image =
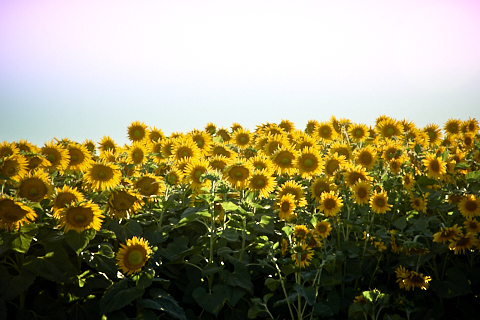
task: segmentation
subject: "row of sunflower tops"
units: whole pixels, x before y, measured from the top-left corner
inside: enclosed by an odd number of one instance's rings
[[[431,239],[447,246],[457,254],[479,249],[480,205],[478,184],[480,159],[479,123],[476,119],[449,119],[442,127],[432,123],[420,129],[411,121],[379,116],[373,127],[333,117],[328,121],[309,121],[304,129],[297,129],[292,121],[282,120],[279,124],[269,123],[259,125],[252,131],[235,122],[230,128],[218,127],[209,122],[202,131],[195,129],[185,133],[175,132],[167,136],[160,130],[135,120],[127,129],[129,144],[120,146],[111,138],[105,135],[98,143],[88,139],[81,143],[67,139],[54,139],[39,147],[24,140],[0,143],[0,228],[13,233],[22,226],[36,221],[35,204],[41,203],[56,221],[56,229],[80,232],[90,229],[100,230],[105,219],[127,220],[147,206],[166,199],[177,191],[189,195],[184,205],[195,206],[200,195],[213,187],[214,179],[204,179],[213,172],[232,192],[252,194],[256,202],[270,205],[278,220],[296,226],[293,237],[283,239],[282,252],[292,245],[300,246],[303,253],[291,256],[302,267],[308,266],[313,248],[320,247],[334,226],[341,219],[365,216],[371,219],[380,219],[387,214],[398,214],[412,211],[429,215],[440,214],[442,222]],[[145,239],[131,238],[120,248],[117,257],[119,267],[128,274],[139,271],[152,252]],[[409,290],[416,286],[412,278],[423,280],[422,288],[428,288],[428,278],[400,266],[397,271],[399,287]],[[395,243],[400,240],[399,230],[390,232],[390,242],[372,237],[373,229],[364,231],[363,239],[371,239],[372,245],[382,252],[388,244],[392,251],[405,249]],[[438,213],[438,203],[448,205],[448,211]]]

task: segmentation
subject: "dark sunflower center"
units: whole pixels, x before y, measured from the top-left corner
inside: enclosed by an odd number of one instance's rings
[[[7,169],[7,173],[10,175],[14,174],[15,172],[15,168],[14,167],[10,167]]]
[[[264,179],[260,178],[258,180],[257,178],[256,185],[259,187],[261,187],[265,185],[265,183]]]
[[[242,178],[243,177],[243,173],[241,171],[237,171],[236,170],[235,175],[237,178]]]
[[[35,196],[39,195],[39,189],[35,187],[33,187],[29,189],[29,195],[31,196]]]
[[[470,212],[474,212],[476,211],[478,207],[476,201],[467,201],[465,205],[465,208],[468,209],[466,210]]]
[[[84,215],[82,214],[78,214],[74,216],[73,219],[77,222],[81,223],[86,221],[87,219],[88,218]]]
[[[287,165],[291,163],[291,162],[290,158],[286,157],[284,157],[283,159],[282,157],[281,163],[285,165]]]
[[[98,177],[101,179],[105,179],[107,176],[105,172],[101,171],[99,172],[98,173]]]
[[[439,172],[440,170],[440,166],[438,161],[436,160],[434,160],[430,162],[430,169],[435,172]]]
[[[248,141],[246,137],[245,136],[241,136],[240,138],[240,142],[242,143],[246,143]]]
[[[304,166],[308,168],[312,167],[314,165],[314,161],[310,159],[306,159],[304,162]]]
[[[55,162],[56,160],[56,156],[53,154],[49,154],[47,157],[47,159],[51,162]]]
[[[386,131],[388,135],[393,135],[395,131],[393,128],[389,127]]]
[[[127,257],[127,260],[130,265],[135,266],[139,265],[143,263],[144,255],[143,251],[142,251],[138,249],[134,249],[130,251]]]
[[[385,200],[382,198],[377,198],[375,202],[375,204],[379,207],[384,207],[385,205]]]
[[[367,193],[367,190],[363,188],[359,188],[357,191],[357,193],[358,197],[362,198],[366,197]]]
[[[288,202],[283,202],[281,206],[282,211],[284,211],[285,212],[290,210],[290,203]]]
[[[336,206],[336,201],[333,199],[327,199],[324,201],[324,205],[325,209],[329,210],[335,208]]]
[[[357,129],[355,132],[355,134],[357,137],[361,137],[363,135],[363,131],[361,129]]]
[[[200,178],[203,173],[202,170],[196,170],[194,176],[195,174],[195,178],[198,179]]]
[[[141,130],[137,129],[135,129],[133,133],[134,137],[139,138],[140,138],[142,134]]]

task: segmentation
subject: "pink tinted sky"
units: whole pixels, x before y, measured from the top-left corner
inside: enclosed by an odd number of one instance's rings
[[[54,137],[67,137],[80,142],[89,137],[99,142],[103,135],[109,135],[122,145],[126,141],[126,127],[138,119],[167,133],[203,128],[209,121],[226,128],[236,121],[251,129],[262,123],[290,119],[302,130],[309,119],[327,120],[333,115],[372,126],[377,116],[385,114],[395,118],[412,120],[420,127],[432,122],[441,125],[450,118],[480,118],[480,1],[445,0],[429,1],[321,1],[100,1],[19,0],[0,2],[0,141],[25,139],[40,145]]]

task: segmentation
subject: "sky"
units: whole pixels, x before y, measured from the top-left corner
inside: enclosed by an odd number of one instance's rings
[[[377,0],[299,1],[265,0],[245,1],[81,0],[0,0],[0,142],[24,139],[40,146],[54,138],[67,138],[80,142],[90,138],[99,143],[103,136],[109,136],[121,145],[128,143],[127,128],[135,120],[160,129],[166,134],[202,129],[210,122],[227,129],[235,122],[251,130],[264,123],[277,123],[286,118],[303,130],[309,120],[328,121],[333,116],[372,126],[380,115],[410,120],[420,127],[434,122],[441,127],[450,118],[466,120],[470,117],[480,119],[480,1],[476,0]]]

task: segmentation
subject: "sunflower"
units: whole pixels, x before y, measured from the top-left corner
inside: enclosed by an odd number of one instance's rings
[[[292,254],[292,259],[294,260],[297,267],[304,268],[308,267],[310,264],[310,262],[313,257],[313,252],[310,248],[309,249],[307,244],[302,244],[300,248],[299,246],[300,251],[299,252],[295,252],[293,256]]]
[[[200,157],[202,153],[200,149],[194,141],[188,136],[176,139],[175,140],[172,146],[172,156],[175,161],[179,161],[183,159],[190,158],[192,159]]]
[[[96,151],[96,146],[95,142],[91,139],[85,139],[83,143],[81,145],[85,147],[91,155],[95,155]]]
[[[190,188],[196,190],[194,189],[199,189],[202,187],[210,187],[210,180],[201,181],[200,179],[203,174],[212,169],[209,164],[208,160],[201,158],[198,159],[194,159],[186,166],[185,171],[185,181],[190,184]]]
[[[360,165],[364,167],[367,170],[373,170],[371,169],[375,166],[377,159],[377,152],[374,146],[369,145],[367,146],[357,150],[355,153],[355,162]]]
[[[285,135],[286,133],[283,128],[279,127],[277,124],[273,123],[268,123],[264,125],[263,125],[257,130],[257,134],[260,135],[268,136],[271,135],[271,136],[278,135]]]
[[[308,237],[310,233],[308,229],[305,225],[296,225],[294,228],[293,233],[293,237],[297,243],[306,243],[307,237]]]
[[[290,175],[297,173],[297,169],[295,166],[295,159],[299,156],[299,152],[292,147],[293,146],[283,146],[276,151],[272,158],[273,163],[275,172],[279,175],[285,174]]]
[[[456,224],[452,227],[443,228],[438,232],[433,235],[433,242],[441,243],[445,244],[445,242],[450,241],[454,241],[458,239],[462,233],[462,231],[458,225]]]
[[[476,137],[474,133],[468,132],[467,133],[463,133],[460,137],[460,142],[462,147],[466,150],[470,150],[474,149],[475,145],[475,141]]]
[[[467,232],[465,235],[462,233],[459,235],[457,239],[451,241],[449,245],[449,250],[454,250],[454,254],[460,254],[458,253],[464,254],[466,250],[467,252],[477,245],[479,240],[475,237],[475,234],[471,232]]]
[[[209,134],[210,135],[216,134],[215,133],[217,129],[216,125],[214,123],[210,122],[205,126],[205,132]]]
[[[310,147],[306,147],[301,151],[299,156],[294,160],[294,165],[298,170],[301,177],[309,179],[314,176],[318,175],[322,172],[324,165],[320,153],[315,149]]]
[[[468,219],[471,219],[475,217],[480,216],[480,199],[477,199],[476,195],[470,194],[465,196],[464,196],[457,205],[459,210],[464,217]]]
[[[252,135],[248,129],[240,128],[241,129],[234,130],[233,137],[235,147],[236,146],[240,149],[245,149],[249,147],[252,143],[253,139],[252,140]]]
[[[479,129],[479,125],[478,121],[474,118],[469,117],[469,119],[465,121],[462,122],[461,131],[464,133],[470,132],[475,134],[477,133]]]
[[[414,197],[411,199],[410,200],[410,204],[412,208],[418,212],[421,212],[426,213],[427,206],[426,208],[427,203],[428,193],[426,193],[421,197]]]
[[[69,230],[74,230],[79,233],[80,233],[87,229],[94,229],[99,232],[102,224],[102,218],[104,218],[102,211],[98,205],[91,200],[87,202],[76,203],[70,206],[65,207],[58,211],[59,221],[59,227],[63,227],[66,234]]]
[[[118,148],[118,146],[113,139],[108,136],[103,136],[99,144],[99,149],[101,153],[108,151],[110,151],[115,154]]]
[[[188,134],[195,143],[200,150],[203,156],[210,154],[213,145],[212,138],[209,134],[203,131],[198,130],[194,130]]]
[[[85,172],[91,165],[93,161],[92,158],[92,154],[88,150],[86,146],[76,143],[72,143],[67,146],[67,148],[69,155],[70,160],[68,166],[68,170],[76,172]]]
[[[50,166],[51,165],[44,155],[38,154],[32,154],[26,156],[28,163],[28,170],[30,171],[39,170],[43,170]]]
[[[475,233],[479,233],[480,231],[480,224],[476,219],[470,218],[472,219],[466,219],[463,224],[466,229],[467,232]]]
[[[40,153],[46,156],[46,158],[50,163],[52,165],[47,168],[50,172],[57,170],[63,173],[67,168],[70,161],[69,151],[60,145],[55,145],[53,141],[49,141],[51,142],[45,144],[45,146],[40,149]]]
[[[55,188],[55,192],[53,198],[53,205],[52,210],[55,217],[59,218],[59,211],[67,206],[77,202],[82,202],[85,200],[83,194],[76,189],[78,188],[72,188],[65,184],[62,188]]]
[[[122,174],[117,164],[112,163],[100,160],[90,166],[85,173],[83,179],[86,185],[87,189],[94,191],[101,191],[113,188],[120,184]]]
[[[400,173],[401,170],[404,163],[404,157],[400,157],[400,158],[393,159],[388,162],[389,168],[391,173],[395,175],[399,173]]]
[[[176,168],[171,168],[165,176],[165,181],[170,185],[174,186],[180,184],[184,179],[184,175],[182,171]]]
[[[279,198],[286,194],[290,194],[294,195],[295,199],[295,204],[300,207],[304,206],[308,203],[307,202],[305,198],[305,194],[303,188],[300,184],[295,181],[291,180],[289,180],[282,184],[279,188],[277,196]]]
[[[336,153],[334,153],[324,159],[325,165],[325,174],[330,177],[334,177],[337,173],[338,172],[345,169],[348,163],[343,155],[339,155]]]
[[[141,196],[138,192],[134,190],[130,190],[126,188],[120,188],[110,192],[107,205],[107,210],[111,216],[117,219],[124,219],[136,214],[137,211],[141,209],[144,203]]]
[[[342,198],[340,198],[336,192],[332,191],[328,192],[326,192],[322,193],[320,201],[320,205],[318,207],[319,210],[323,211],[326,217],[334,217],[340,212],[342,207],[343,207],[343,203]]]
[[[338,135],[331,123],[329,122],[324,121],[317,124],[314,129],[312,136],[316,139],[320,141],[327,142],[334,140]]]
[[[128,156],[127,160],[128,164],[142,165],[148,161],[147,154],[147,146],[141,141],[133,141],[129,147],[126,150]]]
[[[345,176],[345,181],[346,185],[350,187],[354,185],[359,180],[368,182],[372,180],[372,179],[369,175],[369,174],[363,166],[358,165],[356,166],[351,166],[346,169]]]
[[[209,162],[211,167],[215,170],[220,171],[218,172],[223,172],[225,168],[233,163],[233,159],[228,158],[222,155],[216,155],[214,156],[209,158]]]
[[[338,141],[336,141],[331,144],[329,153],[332,155],[336,153],[345,157],[345,161],[346,159],[348,161],[352,159],[352,150],[350,145],[346,142]]]
[[[316,120],[312,119],[307,122],[305,129],[305,131],[308,135],[313,136],[315,129],[320,123]]]
[[[1,159],[5,157],[12,156],[19,154],[19,149],[14,143],[10,143],[6,141],[3,141],[0,145],[0,159]]]
[[[441,178],[446,174],[446,162],[443,161],[440,157],[436,157],[436,155],[431,153],[426,155],[424,159],[422,161],[427,170],[427,177],[436,179]]]
[[[137,141],[141,141],[149,136],[149,134],[147,126],[142,122],[138,121],[134,121],[127,127],[127,131],[128,139],[133,142]]]
[[[285,255],[287,252],[289,248],[289,243],[287,239],[283,238],[282,237],[281,246],[280,244],[281,248],[282,255]]]
[[[12,231],[17,230],[26,223],[33,222],[37,216],[37,215],[33,209],[20,202],[4,196],[0,198],[0,229],[4,229],[8,231]]]
[[[222,142],[224,143],[228,143],[232,138],[230,133],[227,129],[223,128],[218,128],[215,134],[216,137],[220,137]]]
[[[256,170],[267,170],[271,174],[275,171],[273,162],[262,152],[258,152],[257,155],[249,159],[248,160],[249,164],[250,162],[255,169]]]
[[[443,128],[447,135],[456,135],[460,133],[462,123],[460,119],[455,119],[451,118],[445,123]]]
[[[240,189],[245,189],[249,183],[249,179],[254,169],[250,163],[244,159],[237,159],[233,164],[226,167],[223,173],[223,179],[227,181],[233,188]]]
[[[275,189],[277,183],[274,177],[272,177],[269,171],[264,169],[260,171],[254,169],[253,173],[249,179],[248,188],[251,190],[258,191],[260,199],[268,197]]]
[[[21,154],[16,154],[18,155],[5,157],[2,159],[0,159],[0,174],[13,180],[14,181],[18,181],[20,178],[28,173],[28,162],[26,158]],[[0,183],[4,182],[4,180],[0,179]]]
[[[387,161],[391,161],[391,160],[400,158],[403,154],[404,153],[404,149],[401,143],[395,140],[387,139],[383,142],[382,154],[382,158],[386,160]]]
[[[368,139],[370,135],[368,127],[364,124],[352,124],[349,128],[348,133],[350,140],[355,143],[362,142]]]
[[[315,226],[314,229],[314,233],[320,237],[323,238],[329,237],[328,236],[332,230],[331,223],[325,220],[324,220],[322,221],[318,221]]]
[[[415,271],[408,271],[408,277],[403,279],[402,278],[404,289],[408,291],[413,290],[417,287],[423,290],[427,290],[429,287],[429,282],[431,281],[431,277],[429,276],[425,276],[421,273],[419,273]]]
[[[168,158],[173,155],[172,151],[173,145],[175,142],[175,138],[166,138],[161,141],[161,146],[160,150],[162,155],[164,158]]]
[[[165,138],[165,135],[162,130],[155,127],[148,127],[147,130],[148,134],[148,138],[151,143],[157,143],[161,141],[161,140]]]
[[[294,136],[292,137],[291,144],[293,144],[296,150],[300,151],[305,148],[308,147],[318,150],[318,148],[317,141],[312,137],[302,132],[295,132]]]
[[[157,163],[163,163],[167,158],[162,154],[161,150],[162,146],[162,141],[164,140],[162,140],[159,142],[150,143],[148,146],[149,146],[149,153],[150,151],[153,155],[153,160]]]
[[[380,214],[380,213],[384,214],[388,211],[390,211],[393,205],[389,204],[388,203],[388,197],[386,192],[377,193],[376,189],[371,197],[369,202],[371,207],[374,212]]]
[[[262,151],[268,156],[273,156],[277,150],[278,150],[283,147],[287,147],[291,145],[290,144],[286,135],[282,134],[276,134],[274,135],[267,135],[267,140],[264,145]]]
[[[404,133],[404,130],[402,124],[396,120],[391,118],[387,118],[387,119],[380,121],[376,126],[376,130],[377,134],[384,138],[386,138],[390,139],[396,136],[397,137],[402,137]]]
[[[441,144],[442,138],[441,130],[437,124],[428,124],[428,125],[424,127],[422,131],[426,133],[428,133],[427,134],[429,138],[429,145],[432,146],[437,146]]]
[[[415,184],[415,179],[412,174],[408,173],[405,173],[402,178],[403,188],[408,191],[410,191],[413,187]]]
[[[134,186],[142,196],[149,198],[153,196],[159,196],[164,194],[166,188],[161,178],[157,176],[150,173],[146,173],[134,181]]]
[[[37,153],[39,149],[38,150],[37,146],[25,140],[21,139],[20,141],[16,142],[15,141],[15,145],[21,153],[22,150],[25,153]],[[0,156],[1,158],[1,154]]]
[[[116,260],[119,267],[122,272],[128,275],[140,272],[143,267],[152,254],[152,250],[149,246],[149,242],[143,238],[139,238],[135,236],[131,239],[127,239],[126,244],[121,244],[118,252],[116,255]]]
[[[54,191],[53,187],[47,173],[42,171],[37,170],[37,171],[29,173],[20,178],[18,187],[17,188],[17,195],[33,202],[39,202],[45,198],[49,199]]]
[[[353,202],[359,205],[365,205],[369,203],[369,201],[371,194],[371,184],[368,182],[361,180],[356,182],[353,186],[351,186]]]
[[[285,194],[278,198],[277,202],[275,203],[275,207],[279,210],[278,215],[281,220],[289,221],[296,216],[295,210],[296,208],[295,200],[295,196],[292,194],[287,193],[289,194]]]
[[[214,144],[212,147],[211,156],[220,155],[222,155],[228,158],[230,158],[232,159],[236,157],[236,152],[234,151],[228,146],[224,144],[218,143],[214,143]]]

